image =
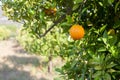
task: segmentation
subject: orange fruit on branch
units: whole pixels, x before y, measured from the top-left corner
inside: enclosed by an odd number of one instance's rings
[[[79,24],[75,24],[74,26],[73,24],[69,31],[69,33],[72,39],[77,40],[79,40],[84,37],[85,32],[84,28],[80,25]]]

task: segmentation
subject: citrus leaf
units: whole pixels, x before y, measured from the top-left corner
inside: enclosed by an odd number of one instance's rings
[[[115,34],[109,41],[110,45],[113,46],[116,44],[117,40],[117,36]]]
[[[75,0],[74,3],[77,4],[83,2],[83,0]]]
[[[74,11],[75,10],[79,7],[79,4],[76,4],[74,5],[72,10]]]
[[[103,38],[108,38],[108,36],[107,31],[104,31]]]
[[[100,71],[96,71],[98,72],[94,73],[93,77],[96,78],[98,78],[98,80],[101,76],[102,72]]]
[[[101,46],[98,50],[98,52],[102,52],[106,51],[106,48],[102,47]]]
[[[107,65],[106,68],[111,68],[117,65],[115,63],[111,63]]]
[[[58,68],[56,68],[55,71],[62,73],[63,73],[62,69]]]
[[[113,69],[108,69],[110,70],[106,71],[112,73],[115,72],[117,71]]]
[[[60,25],[63,27],[66,27],[72,25],[67,22],[64,22]]]
[[[108,0],[108,3],[111,5],[114,1],[115,0]]]
[[[100,66],[95,66],[95,70],[102,70],[102,67]]]
[[[100,32],[103,32],[105,29],[107,25],[105,25],[100,28]]]
[[[115,6],[115,14],[117,12],[118,4],[119,6],[120,2],[119,0]]]
[[[120,27],[120,20],[116,21],[116,22],[113,27],[113,28],[117,29],[116,28]]]
[[[81,12],[82,15],[88,8],[86,8],[88,7],[84,8]]]
[[[98,2],[100,6],[103,6],[103,3],[102,2]]]
[[[106,73],[105,72],[104,79],[105,80],[111,80],[111,78],[110,74]]]

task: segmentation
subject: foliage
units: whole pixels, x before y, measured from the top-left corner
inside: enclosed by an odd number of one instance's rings
[[[7,39],[10,35],[10,30],[8,29],[4,26],[0,26],[0,40],[2,40]]]
[[[20,22],[22,21],[24,25],[24,29],[25,29],[35,37],[35,41],[34,38],[28,39],[36,42],[38,39],[38,43],[40,40],[41,42],[39,46],[44,46],[49,47],[45,50],[54,51],[54,50],[58,51],[58,55],[60,55],[65,58],[66,62],[66,63],[61,70],[58,69],[61,73],[65,75],[65,79],[68,80],[72,79],[77,80],[83,80],[87,79],[92,80],[117,80],[119,79],[120,71],[120,61],[119,63],[120,58],[119,53],[120,55],[120,50],[119,52],[120,46],[120,1],[118,0],[37,0],[39,1],[33,0],[6,0],[3,4],[3,9],[5,13],[9,18],[10,19]],[[85,36],[82,40],[77,41],[72,40],[67,36],[65,35],[69,34],[67,33],[72,24],[78,24],[83,25],[86,31]],[[45,14],[46,10],[46,8],[49,12],[51,8],[56,8],[57,10],[55,14],[51,14],[49,15]],[[54,25],[47,26],[47,22],[52,20],[53,24]],[[66,36],[59,36],[60,32],[56,31],[61,29],[64,31],[60,34],[64,35]],[[45,53],[45,52],[49,53],[42,48],[40,52]],[[35,47],[30,42],[30,47]],[[59,41],[58,37],[62,39],[62,41]],[[57,45],[59,49],[54,49],[54,47],[57,47]],[[50,30],[54,28],[53,32]],[[56,34],[58,38],[55,37]],[[59,42],[56,44],[57,40]],[[57,52],[53,53],[56,54]],[[42,36],[40,35],[43,34]]]
[[[114,80],[119,79],[120,71],[119,66],[120,68],[120,64],[119,62],[120,58],[119,54],[120,54],[119,50],[120,48],[120,40],[116,37],[118,37],[120,33],[113,36],[109,35],[108,35],[106,31],[104,31],[103,35],[100,35],[99,31],[94,29],[95,28],[91,28],[86,35],[87,36],[83,39],[79,41],[72,42],[71,45],[75,45],[70,47],[70,43],[68,48],[65,49],[69,51],[65,52],[67,53],[67,57],[68,57],[66,65],[63,66],[62,70],[56,69],[60,72],[65,75],[67,75],[67,77],[65,77],[65,80],[72,79],[79,80],[83,80],[87,79],[92,80],[94,79],[97,80],[101,79],[106,80]],[[97,32],[99,33],[96,33]]]
[[[39,39],[34,35],[31,33],[29,33],[29,30],[24,29],[24,28],[23,26],[19,32],[19,36],[18,34],[17,39],[21,45],[25,48],[25,50],[31,53],[44,55],[48,56],[49,55],[57,56],[59,55],[60,57],[60,49],[62,46],[60,45],[63,45],[67,43],[67,38],[66,36],[68,35],[64,34],[63,35],[63,31],[62,28],[57,29],[59,28],[57,28],[53,29],[49,34],[44,37],[40,39]],[[51,24],[51,22],[48,22],[48,24]]]

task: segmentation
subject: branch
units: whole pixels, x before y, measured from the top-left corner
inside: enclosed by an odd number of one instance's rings
[[[39,35],[40,38],[45,36],[50,30],[51,32],[52,27],[53,29],[54,27],[55,26],[63,20],[66,16],[67,15],[62,15],[58,20],[54,21],[54,23],[49,29],[45,31],[46,32],[41,35]]]
[[[43,37],[50,31],[52,31],[50,30],[54,28],[54,26],[55,26],[59,23],[64,19],[66,18],[66,15],[70,15],[72,11],[72,6],[67,6],[66,10],[66,14],[64,14],[57,20],[52,23],[54,23],[49,29],[45,31],[46,32],[41,35],[39,35],[39,38]]]

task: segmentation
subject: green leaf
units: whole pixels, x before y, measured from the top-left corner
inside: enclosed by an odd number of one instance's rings
[[[74,3],[77,4],[83,2],[83,0],[74,0]]]
[[[119,50],[117,50],[116,46],[110,46],[109,52],[111,52],[112,56],[116,58],[118,57]]]
[[[115,35],[113,36],[112,37],[109,41],[109,43],[112,47],[113,46],[116,44],[117,40],[117,36]]]
[[[78,80],[84,80],[84,76],[82,74],[82,77]]]
[[[116,21],[113,27],[113,28],[117,29],[116,28],[120,27],[120,20]]]
[[[102,39],[105,44],[109,43],[107,41],[107,38],[102,38]]]
[[[95,70],[102,70],[102,67],[100,66],[95,66]]]
[[[120,65],[117,65],[116,67],[117,73],[119,71],[120,73]],[[119,61],[118,60],[118,62],[119,62]]]
[[[92,56],[94,58],[90,60],[90,64],[97,65],[99,65],[101,62],[100,57]]]
[[[102,39],[104,43],[106,46],[107,49],[110,45],[108,42],[108,36],[107,31],[104,31],[103,38]]]
[[[106,48],[104,47],[100,47],[98,50],[98,52],[102,52],[106,51]]]
[[[103,38],[108,38],[108,36],[107,31],[104,31],[103,36]]]
[[[105,72],[104,79],[105,80],[111,80],[111,78],[110,74],[106,73]]]
[[[104,31],[107,25],[105,25],[101,27],[100,30],[101,33]]]
[[[76,65],[78,61],[74,60],[76,61],[73,61],[71,65],[71,69],[73,69],[75,65]]]
[[[86,66],[84,66],[85,68],[83,69],[82,70],[82,75],[79,80],[84,80],[85,79]]]
[[[108,3],[111,5],[114,1],[115,0],[108,0]]]
[[[111,68],[115,66],[116,66],[116,64],[112,62],[105,67],[107,68]]]
[[[35,14],[35,11],[30,9],[29,12],[32,16],[33,15]]]
[[[72,17],[69,15],[67,15],[66,18],[68,23],[71,24],[73,21]]]
[[[89,8],[85,7],[86,8],[82,9],[81,14],[82,14]]]
[[[63,73],[62,69],[58,68],[55,68],[55,71],[62,73]]]
[[[102,40],[102,38],[101,37],[96,40],[101,42]]]
[[[103,6],[103,3],[102,2],[98,2],[100,6]]]
[[[75,4],[73,7],[72,11],[73,9],[73,11],[77,9],[80,5],[79,4]]]
[[[117,12],[118,6],[120,3],[120,2],[119,0],[115,6],[115,14]]]
[[[117,71],[113,69],[109,69],[109,70],[106,71],[110,73],[116,72]]]
[[[117,46],[120,48],[120,43],[119,41]]]
[[[93,77],[98,79],[101,78],[102,71],[97,71],[97,72],[93,74]]]
[[[103,5],[104,3],[104,7],[105,6],[109,5],[108,1],[110,0],[104,0]]]
[[[115,50],[115,46],[111,46],[109,51],[114,54],[115,52],[116,54]]]
[[[65,27],[69,26],[72,25],[67,22],[63,22],[60,26]]]

